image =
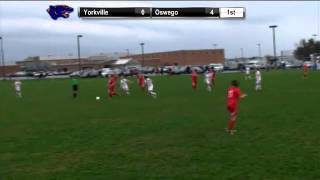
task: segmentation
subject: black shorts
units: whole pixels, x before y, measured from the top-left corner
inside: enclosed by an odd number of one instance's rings
[[[73,92],[74,91],[78,91],[78,85],[72,85]]]

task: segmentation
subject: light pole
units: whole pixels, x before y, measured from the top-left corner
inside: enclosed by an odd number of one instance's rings
[[[313,36],[314,41],[316,41],[318,35],[316,34],[311,35]]]
[[[259,43],[257,44],[258,48],[258,56],[261,57],[261,44]]]
[[[269,28],[271,28],[273,33],[273,47],[274,59],[275,61],[277,56],[276,51],[276,41],[275,37],[276,39],[275,34],[275,28],[279,27],[276,25],[270,25]]]
[[[144,67],[144,47],[145,43],[140,43],[141,49],[142,63],[142,67]]]
[[[317,35],[320,35],[320,31],[319,33],[320,29],[320,21],[319,23],[320,19],[320,5],[318,0],[317,3]]]
[[[80,35],[77,35],[77,43],[78,57],[78,70],[81,71],[81,67],[80,52],[80,38],[84,36]]]
[[[244,59],[244,52],[243,48],[240,48],[241,53],[241,57],[243,61]]]
[[[3,42],[3,37],[0,36],[1,44],[1,55],[2,69],[2,76],[5,80],[5,72],[6,74],[5,69],[5,64],[4,57]]]
[[[216,42],[215,44],[213,44],[214,48],[215,50],[217,46]]]

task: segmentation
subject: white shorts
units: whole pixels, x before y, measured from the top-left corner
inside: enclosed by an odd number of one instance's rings
[[[151,92],[153,91],[153,86],[149,87],[148,86],[148,91]]]
[[[19,92],[21,91],[21,88],[17,88],[16,86],[15,90]]]
[[[130,89],[126,86],[120,88],[122,88],[122,90],[127,91]]]

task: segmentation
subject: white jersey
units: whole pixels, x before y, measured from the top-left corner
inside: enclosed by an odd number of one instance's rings
[[[21,89],[21,81],[15,81],[14,84],[16,91],[20,91]]]
[[[209,72],[205,74],[205,83],[207,84],[211,84],[212,80],[213,73],[211,72]]]
[[[260,71],[256,71],[256,81],[259,82],[262,80],[261,74]]]
[[[129,89],[128,82],[128,80],[124,78],[125,79],[121,79],[120,81],[120,85],[122,89],[127,90]]]
[[[246,73],[247,75],[250,74],[250,67],[246,67]]]
[[[151,79],[149,78],[148,77],[145,81],[148,91],[153,91],[153,83]]]

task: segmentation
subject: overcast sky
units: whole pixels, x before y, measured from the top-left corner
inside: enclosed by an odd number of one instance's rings
[[[87,1],[69,2],[55,1],[39,2],[33,1],[29,2],[23,1],[16,2],[0,1],[0,34],[4,39],[5,60],[10,61],[21,60],[28,56],[44,56],[51,55],[64,56],[70,54],[76,55],[76,35],[80,33],[84,36],[81,40],[82,55],[92,55],[111,52],[124,52],[126,48],[132,53],[140,53],[139,42],[145,42],[145,52],[168,51],[172,50],[213,48],[213,43],[218,44],[218,48],[224,48],[226,58],[241,56],[240,48],[244,49],[244,56],[256,56],[258,52],[257,43],[261,43],[263,54],[272,54],[272,33],[268,26],[275,24],[279,26],[276,31],[278,53],[282,50],[291,50],[295,48],[295,44],[302,38],[311,38],[313,34],[319,33],[318,28],[317,9],[319,2],[311,1],[294,2],[290,1],[282,2],[273,1],[269,2],[251,2],[245,1],[241,2],[213,1],[178,1],[174,2],[164,1],[134,1],[108,2],[104,1],[92,2]],[[246,7],[246,20],[183,20],[179,19],[171,20],[110,20],[106,19],[96,20],[83,20],[77,17],[77,8],[83,6],[108,7],[183,7]],[[56,21],[52,20],[46,11],[49,5],[67,4],[75,9],[68,20],[60,18]]]

